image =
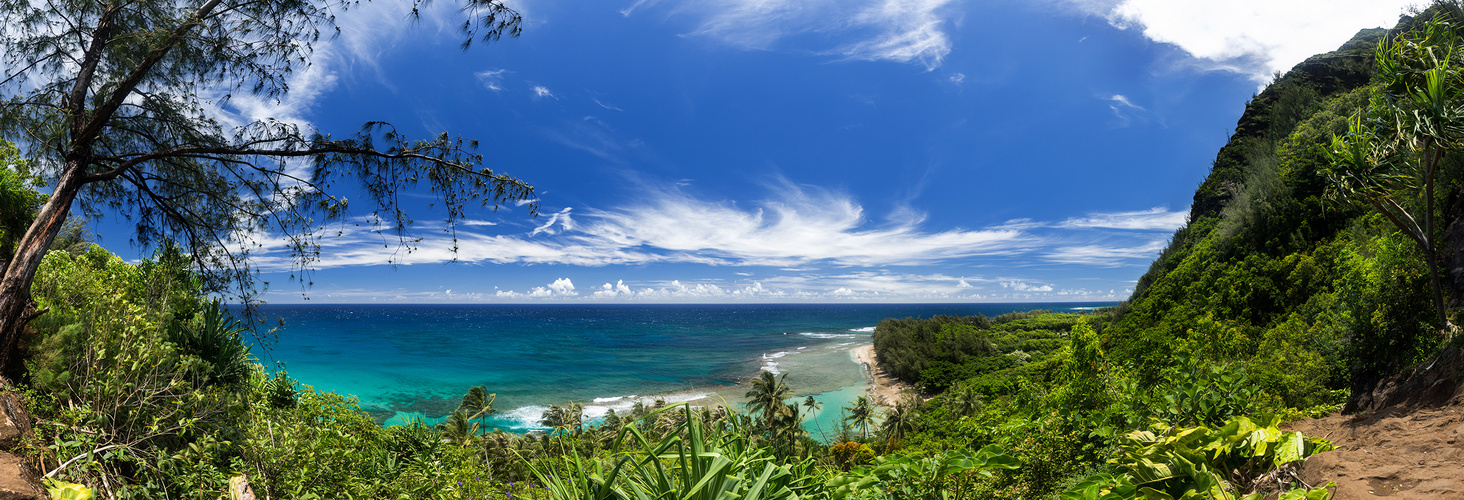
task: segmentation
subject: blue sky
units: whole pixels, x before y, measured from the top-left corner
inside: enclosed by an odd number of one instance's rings
[[[1312,54],[1334,49],[1362,28],[1393,25],[1409,2],[1309,1],[1040,0],[999,2],[948,0],[615,0],[588,1],[513,1],[526,18],[522,37],[458,51],[452,1],[435,1],[421,23],[409,23],[400,7],[385,1],[340,14],[342,36],[318,44],[311,67],[294,75],[290,94],[278,101],[235,97],[223,112],[238,120],[276,118],[338,134],[354,133],[365,120],[389,120],[407,134],[425,138],[444,132],[478,140],[489,166],[535,185],[542,209],[535,219],[518,207],[473,213],[459,229],[456,259],[424,192],[413,233],[425,239],[405,254],[385,236],[351,225],[322,242],[324,255],[303,291],[279,242],[264,234],[254,260],[270,283],[264,298],[273,303],[312,302],[909,302],[1090,301],[1123,299],[1185,217],[1192,195],[1249,99],[1271,76]],[[104,245],[125,253],[126,228],[104,219],[97,229]]]

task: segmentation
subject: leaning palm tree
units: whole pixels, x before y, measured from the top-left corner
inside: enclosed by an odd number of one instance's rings
[[[807,396],[802,405],[805,408],[810,411],[810,418],[813,418],[821,436],[827,439],[821,427],[817,420],[817,412],[822,408],[823,403],[818,401],[811,395]]]
[[[875,408],[871,401],[866,396],[859,396],[852,405],[843,408],[848,411],[848,415],[844,418],[844,422],[853,426],[861,430],[861,439],[867,439],[869,429],[874,426],[875,416]]]
[[[437,424],[436,427],[441,437],[442,441],[462,446],[470,443],[476,435],[477,428],[476,424],[471,423],[471,417],[462,410],[456,410],[443,421]]]
[[[768,371],[763,371],[758,378],[752,380],[752,389],[745,394],[749,399],[747,405],[750,411],[763,413],[764,429],[769,432],[774,431],[774,420],[780,415],[787,411],[784,401],[792,397],[794,392],[783,382],[787,374],[775,375]]]
[[[482,386],[473,386],[465,395],[457,410],[462,411],[470,415],[469,419],[478,419],[478,429],[486,429],[486,418],[498,412],[492,407],[493,403],[496,399],[496,394],[490,394],[486,392],[486,387]]]
[[[540,425],[551,428],[551,434],[562,432],[577,436],[583,428],[583,409],[581,404],[571,402],[563,406],[552,404],[541,414]]]
[[[885,413],[885,418],[881,425],[881,429],[888,437],[886,452],[892,450],[896,440],[902,440],[909,431],[913,430],[915,420],[925,403],[917,394],[911,393]]]

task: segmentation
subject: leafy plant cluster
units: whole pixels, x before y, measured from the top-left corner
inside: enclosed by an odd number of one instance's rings
[[[1293,476],[1295,472],[1284,467],[1332,448],[1329,442],[1295,432],[1283,432],[1276,427],[1279,418],[1258,424],[1245,417],[1234,417],[1218,428],[1211,429],[1205,426],[1181,427],[1157,424],[1148,429],[1129,433],[1118,439],[1118,456],[1112,460],[1114,473],[1100,473],[1085,478],[1061,495],[1062,500],[1111,500],[1141,498],[1158,500],[1175,499],[1226,499],[1259,500],[1265,493],[1238,494],[1271,479],[1263,473],[1274,471]],[[1281,497],[1291,499],[1323,500],[1331,497],[1326,485],[1288,489]]]
[[[1016,369],[1024,371],[1044,369],[1043,360],[1066,344],[1065,331],[1078,321],[1080,315],[1035,311],[1005,314],[992,319],[981,315],[967,317],[937,316],[927,319],[887,319],[880,322],[873,335],[875,348],[882,368],[895,376],[939,392],[962,381],[981,379],[976,384],[996,393],[1003,389],[1001,381],[1011,378],[1005,375],[984,376]]]

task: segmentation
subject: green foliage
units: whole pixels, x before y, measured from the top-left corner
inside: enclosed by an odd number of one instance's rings
[[[862,466],[829,479],[827,484],[832,499],[944,500],[954,498],[972,498],[978,477],[991,477],[993,470],[1018,469],[1022,463],[998,447],[988,446],[974,453],[964,450],[938,453],[930,457],[916,458],[895,454],[878,457],[870,466]]]
[[[928,319],[888,319],[881,322],[874,332],[874,345],[882,368],[896,376],[934,391],[941,391],[962,381],[1004,371],[1030,363],[1039,363],[1068,343],[1063,334],[1078,321],[1079,314],[1055,314],[1045,310],[1002,314],[993,319],[982,316],[959,317],[939,316]]]
[[[1238,366],[1207,363],[1195,360],[1167,369],[1159,387],[1143,387],[1133,380],[1118,381],[1119,391],[1131,397],[1132,412],[1129,418],[1154,419],[1180,426],[1217,425],[1236,416],[1264,411],[1260,404],[1260,391]]]
[[[625,451],[609,462],[581,459],[576,456],[558,466],[529,464],[535,475],[547,488],[551,498],[564,500],[577,499],[591,500],[672,498],[690,500],[747,499],[779,500],[813,496],[823,488],[823,480],[810,459],[782,461],[766,448],[755,446],[752,437],[732,421],[727,425],[718,425],[705,429],[703,420],[687,405],[682,410],[691,416],[658,441],[649,438],[639,422],[629,424],[621,430],[612,449]]]
[[[63,482],[48,478],[44,481],[47,493],[52,500],[92,500],[94,497],[94,493],[91,489],[79,484]]]
[[[14,145],[0,138],[0,270],[13,256],[16,245],[34,218],[37,210],[47,197],[34,190],[27,162],[21,158],[20,153]]]
[[[1119,457],[1112,461],[1116,473],[1091,475],[1060,495],[1065,500],[1177,499],[1214,499],[1237,498],[1241,492],[1248,491],[1253,481],[1265,472],[1331,449],[1331,444],[1325,440],[1305,436],[1298,432],[1285,433],[1276,428],[1276,420],[1257,423],[1245,417],[1236,417],[1215,429],[1204,426],[1185,427],[1156,424],[1148,430],[1130,432],[1118,440]],[[1291,498],[1326,498],[1330,496],[1323,487],[1289,494]]]
[[[183,321],[173,321],[168,326],[165,337],[187,355],[195,356],[205,365],[202,371],[207,384],[233,387],[243,383],[249,374],[248,357],[248,347],[244,344],[241,334],[247,329],[244,325],[231,317],[219,301],[212,301],[192,317]]]
[[[851,441],[837,444],[829,448],[829,455],[838,469],[846,472],[857,466],[863,465],[873,460],[876,456],[874,450],[865,444]]]

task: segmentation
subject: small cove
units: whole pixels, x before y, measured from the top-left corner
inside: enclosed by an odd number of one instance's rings
[[[536,422],[548,404],[582,403],[587,418],[598,418],[611,408],[623,414],[639,400],[648,405],[658,398],[675,403],[740,405],[748,380],[762,370],[785,374],[799,401],[811,394],[824,405],[804,425],[814,437],[837,433],[840,410],[869,386],[863,367],[849,355],[853,348],[870,343],[873,328],[882,318],[986,314],[1037,309],[1069,310],[1110,304],[1064,303],[1060,304],[915,304],[603,305],[265,305],[260,312],[272,325],[277,318],[285,322],[268,350],[254,349],[267,365],[281,364],[290,376],[316,389],[357,396],[363,409],[385,425],[438,421],[453,409],[470,386],[482,385],[497,396],[489,426],[511,432],[543,430]]]

